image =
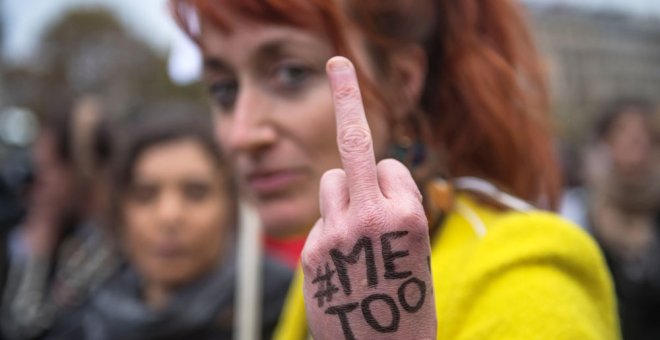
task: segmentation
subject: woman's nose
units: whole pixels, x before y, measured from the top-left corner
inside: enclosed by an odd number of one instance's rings
[[[183,203],[184,203],[181,197],[175,193],[171,192],[167,193],[163,193],[159,200],[156,211],[156,215],[161,225],[169,229],[178,227],[182,223],[184,210]]]
[[[226,126],[217,126],[221,134],[224,132],[229,135],[225,141],[229,144],[228,146],[235,151],[254,153],[264,149],[276,141],[276,132],[271,119],[274,104],[269,95],[254,87],[246,87],[239,93],[231,119],[225,120],[218,120],[217,124],[226,124]]]

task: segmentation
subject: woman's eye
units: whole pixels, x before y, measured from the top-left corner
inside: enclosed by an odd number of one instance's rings
[[[216,104],[222,109],[228,109],[232,108],[235,102],[237,96],[238,88],[238,83],[234,80],[222,80],[214,83],[210,85],[209,89],[210,95]]]
[[[282,87],[286,89],[295,89],[303,85],[312,73],[310,69],[306,67],[298,65],[281,65],[276,68],[274,74],[274,80],[277,86]]]
[[[187,200],[194,202],[199,202],[205,199],[210,193],[211,189],[208,185],[201,183],[186,183],[183,188],[183,193]]]
[[[130,196],[131,200],[137,203],[142,204],[148,204],[154,201],[158,195],[158,187],[153,185],[135,185],[130,191]]]

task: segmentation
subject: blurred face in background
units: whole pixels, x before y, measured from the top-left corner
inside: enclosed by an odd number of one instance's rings
[[[169,286],[176,286],[187,283],[212,269],[218,263],[229,233],[229,216],[232,206],[221,170],[201,143],[192,138],[182,138],[153,145],[140,152],[134,164],[132,182],[122,204],[124,227],[123,241],[130,260],[143,278],[148,282]]]
[[[624,174],[633,174],[646,171],[652,160],[652,138],[651,131],[649,130],[647,117],[642,113],[633,109],[632,109],[620,114],[613,124],[607,137],[607,142],[609,146],[613,162],[617,169]]]
[[[318,191],[321,176],[329,169],[341,167],[336,141],[334,108],[329,85],[325,73],[325,64],[336,52],[326,37],[299,28],[267,24],[244,18],[237,14],[226,16],[232,18],[229,31],[221,31],[211,22],[203,22],[201,43],[205,60],[205,80],[213,102],[217,131],[222,148],[232,162],[241,191],[254,201],[268,234],[283,236],[305,233],[319,217]],[[385,154],[388,129],[384,113],[367,110],[374,140],[374,148],[378,159]],[[366,49],[357,47],[355,56],[366,61]],[[358,46],[359,31],[350,33],[351,45]]]

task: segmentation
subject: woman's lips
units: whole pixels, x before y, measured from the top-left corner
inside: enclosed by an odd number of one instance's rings
[[[156,246],[155,245],[154,249],[156,256],[162,259],[169,259],[169,260],[173,259],[178,258],[186,254],[185,248],[179,245],[171,244],[160,244]]]
[[[248,186],[253,192],[260,196],[272,195],[285,190],[303,177],[303,172],[296,170],[282,170],[278,171],[262,172],[252,174],[248,176]]]

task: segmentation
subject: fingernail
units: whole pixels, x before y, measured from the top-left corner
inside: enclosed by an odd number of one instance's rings
[[[328,63],[328,69],[332,71],[341,71],[346,70],[350,68],[350,61],[347,59],[343,57],[333,57]]]

